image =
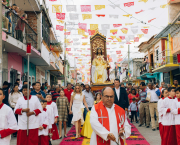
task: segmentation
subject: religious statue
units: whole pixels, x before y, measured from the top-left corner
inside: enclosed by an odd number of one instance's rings
[[[110,69],[109,62],[104,59],[104,55],[102,55],[102,50],[101,48],[97,48],[96,55],[92,62],[92,66],[91,73],[92,78],[91,78],[93,83],[98,84],[104,84],[107,80],[108,77],[107,70],[109,67]]]

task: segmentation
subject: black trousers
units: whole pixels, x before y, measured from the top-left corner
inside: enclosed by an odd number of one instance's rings
[[[135,119],[137,122],[137,112],[135,111],[131,111],[131,123],[135,115]]]

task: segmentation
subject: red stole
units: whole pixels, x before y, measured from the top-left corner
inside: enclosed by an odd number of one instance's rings
[[[109,119],[108,112],[105,106],[104,106],[102,101],[100,102],[99,103],[95,105],[95,109],[98,115],[98,119],[101,124],[109,131],[110,131]],[[116,105],[115,105],[114,109],[115,111],[117,122],[118,132],[120,131],[120,127],[121,129],[124,125],[124,123],[120,126],[119,125],[121,122],[123,118],[125,123],[125,113],[124,109],[123,109],[120,107]],[[110,140],[106,141],[102,139],[102,138],[97,135],[97,145],[110,145]],[[123,139],[120,138],[121,145],[124,145]],[[120,119],[119,117],[120,114]]]

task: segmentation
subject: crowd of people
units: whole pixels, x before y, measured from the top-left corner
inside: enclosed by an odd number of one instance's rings
[[[29,23],[27,21],[27,14],[23,13],[25,12],[20,11],[19,7],[15,4],[11,4],[13,5],[11,6],[10,7],[7,0],[2,0],[2,5],[3,3],[2,10],[2,18],[4,27],[3,27],[4,29],[3,30],[7,33],[8,33],[13,37],[17,39],[22,42],[23,42],[23,32],[25,28],[25,23]]]
[[[46,82],[42,84],[38,82],[32,84],[29,81],[29,94],[27,92],[28,82],[24,80],[23,85],[20,85],[20,79],[17,79],[11,90],[9,82],[4,81],[2,90],[0,88],[0,117],[3,123],[0,123],[1,128],[0,131],[0,144],[9,144],[11,133],[15,138],[17,135],[17,144],[21,145],[27,142],[30,144],[40,144],[47,145],[51,144],[51,139],[53,140],[60,139],[67,136],[66,131],[66,126],[71,127],[71,124],[75,125],[76,131],[75,139],[81,137],[80,128],[86,120],[90,121],[90,112],[95,104],[99,104],[101,102],[101,98],[104,97],[107,99],[114,99],[113,103],[125,110],[129,115],[131,123],[134,121],[139,122],[139,128],[145,124],[146,128],[149,128],[151,121],[152,131],[159,130],[162,139],[162,143],[170,141],[174,137],[176,141],[175,143],[180,142],[179,138],[177,133],[179,129],[178,119],[179,115],[179,108],[180,90],[177,79],[176,79],[171,87],[162,82],[160,88],[158,84],[148,83],[147,85],[142,81],[138,87],[130,83],[125,86],[118,78],[114,80],[113,96],[104,96],[102,90],[96,91],[97,92],[92,91],[90,85],[78,84],[74,86],[68,82],[66,87],[58,85],[53,85],[51,86]],[[27,96],[29,95],[29,108],[27,105]],[[62,129],[64,126],[64,135],[62,138]],[[58,132],[57,125],[60,127]],[[27,132],[27,123],[29,127]],[[28,137],[26,136],[28,131]]]

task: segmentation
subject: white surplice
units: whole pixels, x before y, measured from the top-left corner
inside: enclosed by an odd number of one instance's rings
[[[96,135],[100,136],[100,137],[106,141],[107,141],[107,137],[109,133],[113,133],[115,137],[117,142],[118,142],[118,132],[117,121],[115,111],[114,109],[115,105],[113,104],[114,105],[110,108],[106,108],[108,112],[109,120],[110,131],[107,130],[98,120],[98,115],[96,111],[95,112],[95,107],[93,106],[91,111],[90,118],[91,128],[92,126],[93,132],[91,138],[90,145],[97,145],[97,137]],[[125,130],[125,132],[126,138],[130,136],[131,134],[131,127],[127,121],[127,119],[126,119],[124,124]],[[115,142],[111,141],[110,144],[111,145],[118,145]],[[120,145],[122,144],[120,143],[119,143]],[[105,121],[104,123],[106,123]]]
[[[1,109],[0,107],[0,131],[5,130],[6,134],[9,134],[7,133],[12,131],[11,130],[18,130],[17,122],[14,114],[12,109],[8,106],[5,104],[4,103]],[[11,135],[9,135],[3,138],[0,137],[0,145],[10,145]],[[0,135],[1,137],[1,132]],[[8,128],[9,130],[7,130]]]
[[[47,111],[48,115],[50,111],[51,117],[50,116],[51,121],[51,124],[54,124],[56,116],[57,118],[58,116],[58,111],[57,106],[55,102],[51,102],[51,104],[46,106],[48,113]]]
[[[38,132],[38,136],[42,135],[47,136],[48,136],[49,125],[49,121],[48,114],[47,112],[43,110],[42,113],[39,114],[39,127],[45,125],[47,125],[47,127],[42,129],[43,130],[39,130]]]

